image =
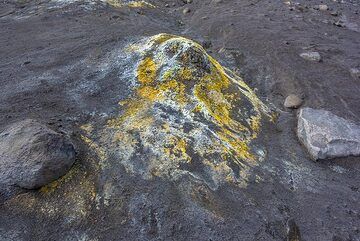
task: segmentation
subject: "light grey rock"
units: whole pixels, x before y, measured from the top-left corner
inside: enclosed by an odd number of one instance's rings
[[[360,68],[351,68],[350,71],[351,76],[356,79],[360,79]]]
[[[321,60],[321,55],[317,52],[303,52],[305,53],[301,53],[300,56],[301,57],[306,60],[316,62],[320,62]]]
[[[303,102],[301,98],[296,95],[292,94],[288,95],[284,102],[284,106],[287,108],[297,109],[297,108],[301,106],[302,102]]]
[[[328,159],[337,157],[356,156],[360,155],[360,126],[357,125],[343,118],[337,116],[328,111],[309,108],[302,108],[298,115],[298,121],[297,134],[300,141],[307,149],[313,160],[324,159]]]
[[[184,8],[183,10],[183,14],[187,14],[191,12],[190,8]]]
[[[12,124],[0,134],[0,184],[3,186],[11,186],[13,185],[28,189],[33,189],[38,188],[62,176],[68,171],[75,161],[75,151],[74,147],[70,141],[62,135],[50,129],[46,126],[32,119],[28,119],[23,121]]]
[[[319,10],[322,11],[326,11],[330,8],[326,5],[324,4],[322,4],[318,6]]]

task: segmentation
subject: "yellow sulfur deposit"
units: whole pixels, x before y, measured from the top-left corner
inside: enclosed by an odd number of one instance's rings
[[[142,174],[144,178],[150,178],[155,175],[165,178],[176,179],[184,175],[188,175],[201,180],[215,187],[224,182],[244,184],[253,166],[257,165],[260,159],[252,151],[250,143],[260,133],[262,120],[271,118],[268,108],[257,98],[255,94],[240,78],[230,71],[222,67],[217,61],[207,54],[199,44],[185,38],[167,34],[159,34],[129,46],[125,49],[139,61],[134,64],[134,77],[136,84],[132,96],[121,102],[122,111],[120,116],[108,120],[108,124],[101,129],[100,139],[106,144],[101,148],[105,152],[116,153],[120,161],[129,172]],[[84,138],[85,141],[95,148],[95,144]],[[98,150],[99,157],[106,155]],[[134,165],[140,161],[141,165]],[[232,168],[236,164],[237,169]]]
[[[154,8],[156,7],[152,4],[145,1],[129,1],[125,2],[121,0],[105,0],[106,2],[112,6],[117,7],[121,7],[126,6],[136,8],[140,8],[147,7]]]

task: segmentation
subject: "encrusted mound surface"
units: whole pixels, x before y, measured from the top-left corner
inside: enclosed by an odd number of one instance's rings
[[[93,145],[101,146],[99,152],[105,162],[109,154],[117,156],[118,160],[125,166],[128,172],[142,174],[145,179],[157,176],[176,179],[183,175],[189,175],[197,179],[205,181],[210,186],[216,188],[222,181],[244,184],[251,167],[255,166],[265,156],[265,151],[260,148],[251,149],[251,142],[259,133],[263,116],[270,117],[268,108],[258,99],[253,91],[236,75],[223,67],[219,63],[206,53],[200,45],[186,38],[165,34],[159,34],[127,47],[127,51],[135,58],[132,82],[134,92],[131,97],[119,103],[123,109],[122,113],[117,117],[110,119],[107,125],[100,130],[95,130],[97,136],[86,136]],[[92,139],[100,139],[99,143],[93,144]]]

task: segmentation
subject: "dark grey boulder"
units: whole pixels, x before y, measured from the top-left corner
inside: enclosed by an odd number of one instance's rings
[[[75,150],[73,144],[64,136],[50,129],[46,126],[32,119],[28,119],[23,121],[12,124],[0,134],[0,184],[8,186],[13,185],[28,189],[36,189],[53,181],[65,174],[73,164],[75,160]]]
[[[357,125],[345,119],[335,115],[328,111],[309,108],[302,108],[298,115],[298,121],[297,134],[300,141],[307,149],[313,160],[324,159],[328,159],[337,157],[356,156],[360,155],[360,126]]]

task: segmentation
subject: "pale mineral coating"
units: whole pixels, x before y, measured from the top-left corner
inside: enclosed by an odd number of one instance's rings
[[[216,188],[223,181],[245,185],[248,172],[264,157],[265,151],[259,148],[255,151],[261,154],[256,154],[249,144],[258,134],[260,130],[262,117],[271,118],[269,109],[257,98],[255,94],[240,78],[230,71],[222,67],[217,61],[207,54],[199,44],[185,38],[167,34],[159,34],[152,37],[144,39],[127,47],[128,54],[134,55],[137,60],[133,70],[134,94],[129,98],[119,104],[125,109],[120,116],[110,119],[100,132],[100,137],[102,144],[102,150],[98,152],[100,157],[110,153],[115,153],[128,172],[140,174],[146,179],[156,176],[172,179],[176,179],[183,175],[189,175],[196,179],[204,181],[210,186]],[[88,138],[93,138],[88,130],[89,137],[83,137],[84,141],[92,148],[98,149]],[[200,168],[206,173],[207,179],[199,173],[195,168]],[[144,152],[141,156],[141,160],[137,157],[141,148]]]

